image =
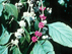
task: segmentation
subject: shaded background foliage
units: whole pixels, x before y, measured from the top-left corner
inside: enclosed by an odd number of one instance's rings
[[[52,7],[52,11],[51,18],[48,18],[48,22],[51,23],[57,21],[61,21],[67,24],[71,27],[72,27],[72,0],[68,0],[70,1],[68,3],[67,0],[63,0],[65,1],[66,4],[67,2],[67,7],[64,6],[66,5],[62,6],[58,3],[58,0],[49,0],[50,4],[49,6]],[[65,47],[56,43],[51,40],[54,46],[54,47],[56,54],[72,54],[72,48]],[[48,0],[46,0],[46,1],[47,1]],[[65,11],[66,11],[66,12],[65,13]]]
[[[67,1],[69,0],[64,0],[65,2],[66,5],[67,3],[67,7],[64,5],[60,5],[58,2],[58,0],[44,0],[45,2],[44,6],[45,5],[47,7],[51,7],[52,9],[52,14],[48,15],[47,16],[48,20],[47,18],[48,23],[52,23],[57,21],[61,21],[67,24],[71,27],[72,27],[72,0]],[[72,48],[65,47],[51,40],[50,40],[52,43],[54,47],[54,49],[56,53],[57,54],[72,54]],[[4,20],[3,14],[0,19],[0,36],[2,31],[1,23],[5,24],[5,18]],[[19,25],[15,26],[16,25],[13,21],[11,28],[8,27],[9,31],[15,31],[15,27],[19,27],[17,26]],[[24,11],[26,11],[25,7],[23,7],[20,12],[19,15],[19,17],[17,18],[21,18],[21,16],[22,16]],[[10,3],[14,4],[20,0],[10,0]],[[3,25],[5,26],[7,25]],[[18,19],[18,20],[19,20],[20,19]],[[13,30],[10,30],[11,29]]]

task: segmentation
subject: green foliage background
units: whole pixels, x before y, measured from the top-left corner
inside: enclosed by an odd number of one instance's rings
[[[56,12],[55,13],[54,10],[55,7],[56,9],[56,7],[56,6],[52,7],[54,6],[49,5],[52,4],[54,4],[52,3],[52,1],[43,0],[43,3],[45,7],[47,7],[51,6],[53,9],[53,10],[52,15],[47,12],[47,10],[45,10],[45,14],[47,17],[47,24],[45,26],[47,29],[46,33],[42,35],[48,34],[46,35],[50,36],[51,40],[49,38],[44,40],[41,38],[35,43],[32,43],[31,41],[31,37],[35,34],[33,33],[37,30],[39,30],[38,25],[40,21],[39,14],[41,11],[37,10],[37,7],[35,10],[34,8],[36,15],[35,19],[36,18],[33,22],[31,19],[31,17],[27,17],[23,16],[23,12],[26,12],[28,8],[28,3],[23,3],[27,1],[28,0],[23,0],[17,1],[19,0],[14,1],[10,0],[0,0],[0,54],[62,54],[60,53],[62,52],[58,51],[59,50],[61,50],[57,48],[57,52],[56,50],[55,52],[56,46],[56,45],[54,47],[55,42],[57,44],[58,43],[57,47],[59,47],[60,49],[60,45],[67,47],[72,48],[72,28],[63,21],[59,21],[60,20],[56,18],[56,17],[60,18],[58,17],[62,15],[60,15]],[[21,39],[19,39],[19,43],[18,46],[15,45],[11,47],[12,46],[8,46],[8,42],[9,44],[13,38],[14,41],[16,38],[13,33],[14,32],[16,32],[18,28],[20,28],[19,24],[17,23],[21,20],[24,20],[24,18],[27,26],[22,28],[24,29],[23,30],[25,31],[24,35],[22,35]],[[16,7],[15,4],[16,3],[22,3],[22,6],[20,6]],[[62,8],[63,8],[65,4],[60,4],[61,9]],[[57,22],[53,21],[53,19],[54,18],[58,21],[55,21]],[[41,3],[39,3],[38,5],[39,7]],[[54,3],[55,4],[58,4],[59,6],[59,3]],[[51,23],[52,21],[54,22],[53,23]],[[25,34],[25,37],[22,37],[24,36]],[[56,11],[57,10],[55,9],[55,11]],[[58,14],[57,16],[55,15]],[[57,8],[59,7],[57,6]],[[60,10],[59,8],[58,12],[59,10]]]

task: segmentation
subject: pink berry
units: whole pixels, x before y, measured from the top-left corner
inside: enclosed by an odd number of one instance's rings
[[[30,39],[32,39],[32,42],[36,42],[38,40],[37,37],[34,36]]]
[[[48,17],[44,16],[44,14],[43,14],[39,16],[39,17],[44,20]]]
[[[37,32],[36,30],[35,35],[39,37],[42,36],[42,33],[38,31]]]
[[[45,7],[44,6],[42,10],[42,5],[39,9],[42,11],[43,11],[47,8]]]
[[[43,28],[44,27],[44,23],[40,22],[38,26],[39,28]]]
[[[41,31],[38,36],[41,37],[42,35]]]

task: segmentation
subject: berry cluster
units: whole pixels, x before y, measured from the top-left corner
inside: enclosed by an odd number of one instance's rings
[[[41,29],[44,27],[44,24],[45,26],[44,19],[45,21],[47,17],[44,15],[44,10],[47,8],[42,6],[38,9],[42,11],[42,14],[40,15],[39,16],[41,20],[41,23],[40,21],[38,25],[39,29]],[[39,39],[37,38],[42,36],[42,32],[40,32],[40,30],[39,31],[35,31],[35,36],[32,37],[32,42],[35,42]]]

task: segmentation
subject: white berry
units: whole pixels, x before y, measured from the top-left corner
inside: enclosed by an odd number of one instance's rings
[[[42,35],[42,39],[47,39],[48,37],[48,35],[44,35],[43,37]]]
[[[21,6],[22,4],[23,3],[19,3],[17,4]]]
[[[51,14],[52,13],[52,9],[51,8],[48,12]]]
[[[19,42],[18,39],[13,40],[12,38],[11,43],[17,45],[18,45]]]
[[[33,7],[33,4],[29,4],[30,7]]]
[[[50,13],[52,13],[52,8],[47,7],[49,8],[47,8],[48,13],[52,14]]]
[[[47,20],[45,20],[41,22],[45,23],[43,24],[47,24]]]
[[[21,20],[19,23],[19,24],[21,27],[25,27],[26,26],[26,22],[23,21],[25,20]]]
[[[14,34],[17,39],[20,39],[22,36],[22,34],[18,32],[14,32],[16,33]]]
[[[24,34],[24,30],[21,28],[16,30],[18,31],[17,32],[22,34],[23,32]]]
[[[29,17],[30,15],[30,13],[28,12],[24,12],[23,15],[25,17]]]

